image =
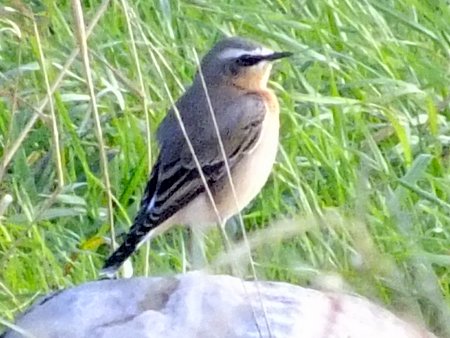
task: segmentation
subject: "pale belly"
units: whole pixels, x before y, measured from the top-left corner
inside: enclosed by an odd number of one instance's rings
[[[232,189],[228,183],[219,196],[216,196],[217,204],[221,213],[222,218],[227,219],[241,211],[244,208],[258,195],[270,176],[277,153],[279,136],[279,125],[278,114],[274,114],[267,117],[263,124],[261,134],[259,141],[252,151],[245,156],[235,167],[232,172],[234,187],[236,198],[234,198]]]

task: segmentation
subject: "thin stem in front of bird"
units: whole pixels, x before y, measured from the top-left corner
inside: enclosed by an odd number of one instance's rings
[[[194,47],[193,49],[203,89],[207,100],[208,106],[212,119],[214,127],[219,144],[220,149],[224,162],[228,179],[230,184],[235,206],[238,211],[239,222],[247,250],[248,257],[259,298],[260,303],[264,316],[265,323],[270,337],[272,337],[270,325],[267,314],[266,308],[262,299],[260,288],[256,274],[255,263],[253,259],[244,224],[243,218],[240,209],[236,191],[224,146],[215,115],[214,111],[203,74],[199,57]],[[229,245],[225,230],[224,224],[220,224],[221,231],[224,235],[226,240],[225,245]],[[251,303],[254,319],[260,335],[261,333],[257,320],[256,314]],[[244,289],[248,295],[246,288],[245,287],[245,282],[243,282]]]
[[[163,81],[164,88],[169,98],[170,103],[173,108],[184,137],[185,137],[189,149],[192,155],[196,166],[199,171],[201,177],[202,183],[205,187],[206,192],[213,208],[216,216],[218,220],[219,230],[223,243],[225,243],[226,248],[227,252],[231,250],[230,242],[224,229],[224,222],[221,218],[212,194],[202,170],[198,159],[186,131],[182,120],[179,112],[175,104],[175,101],[169,90],[166,83]],[[163,56],[159,52],[147,38],[144,33],[142,29],[141,25],[137,25],[141,35],[141,38],[145,41],[146,45],[151,47],[152,50],[149,50],[149,54],[154,64],[159,75],[163,80],[164,76],[154,56],[154,53],[156,53],[163,64],[166,68],[170,70],[169,65],[165,61]],[[180,82],[176,79],[177,84],[183,89],[185,89]]]

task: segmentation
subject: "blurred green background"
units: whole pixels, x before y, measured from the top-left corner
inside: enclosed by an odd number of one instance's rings
[[[69,1],[15,1],[0,4],[0,215],[0,323],[9,323],[39,296],[52,290],[94,280],[110,248],[108,240],[113,228],[118,240],[127,229],[138,207],[148,174],[158,150],[153,133],[170,105],[170,97],[177,98],[190,83],[196,68],[196,53],[201,56],[222,36],[239,35],[254,39],[274,49],[288,50],[296,54],[288,61],[276,63],[270,85],[280,98],[282,128],[279,153],[272,177],[261,194],[243,213],[258,278],[286,281],[304,286],[338,289],[361,294],[405,317],[431,328],[437,334],[450,337],[450,2],[442,0],[186,1],[82,1],[86,24],[97,20],[88,39],[89,67],[97,104],[93,110],[82,57],[76,54],[79,33]],[[168,275],[190,269],[186,257],[187,230],[179,228],[159,237],[133,257],[135,275]],[[227,272],[226,261],[217,229],[208,233],[207,252],[212,272]],[[240,226],[233,219],[228,226],[235,243],[241,243]],[[245,253],[240,261],[242,277],[253,278]],[[59,84],[53,95],[49,95],[54,82]]]

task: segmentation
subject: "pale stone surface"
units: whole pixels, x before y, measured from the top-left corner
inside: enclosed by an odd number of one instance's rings
[[[157,278],[140,278],[96,281],[63,291],[38,302],[15,323],[32,337],[45,338],[95,337],[122,338],[127,337],[178,338],[203,337],[207,338],[260,337],[297,337],[301,338],[332,337],[350,338],[355,337],[399,338],[434,337],[431,333],[400,319],[386,310],[360,297],[332,292],[323,292],[279,282],[246,282],[230,276],[211,276],[196,271],[175,277]],[[23,337],[23,335],[11,331],[5,334],[5,338]]]

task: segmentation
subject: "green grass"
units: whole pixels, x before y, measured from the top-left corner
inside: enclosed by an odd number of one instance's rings
[[[408,0],[228,1],[224,2],[192,1],[111,1],[88,38],[90,68],[97,107],[92,110],[82,56],[78,56],[70,65],[48,105],[43,101],[78,44],[77,29],[69,1],[36,1],[12,1],[13,12],[0,5],[0,199],[0,322],[10,322],[42,293],[95,279],[109,248],[106,239],[114,228],[117,235],[125,232],[136,211],[150,167],[158,152],[153,133],[170,105],[169,93],[176,99],[189,84],[196,69],[195,53],[204,54],[224,33],[252,38],[276,49],[293,51],[293,59],[276,64],[271,84],[280,98],[282,126],[280,152],[271,178],[260,196],[243,212],[258,277],[319,287],[337,275],[346,288],[386,305],[390,309],[427,326],[439,335],[450,336],[450,5],[445,0]],[[150,250],[141,249],[134,259],[135,274],[157,275],[184,272],[186,231],[175,229],[153,241]],[[226,272],[219,233],[212,229],[207,242],[212,271]],[[82,2],[86,24],[92,20],[101,1],[87,0]],[[96,126],[101,128],[104,153],[102,158]],[[230,230],[239,241],[239,226],[230,223]],[[105,163],[109,174],[109,184],[105,180]],[[108,216],[112,211],[113,227]]]

